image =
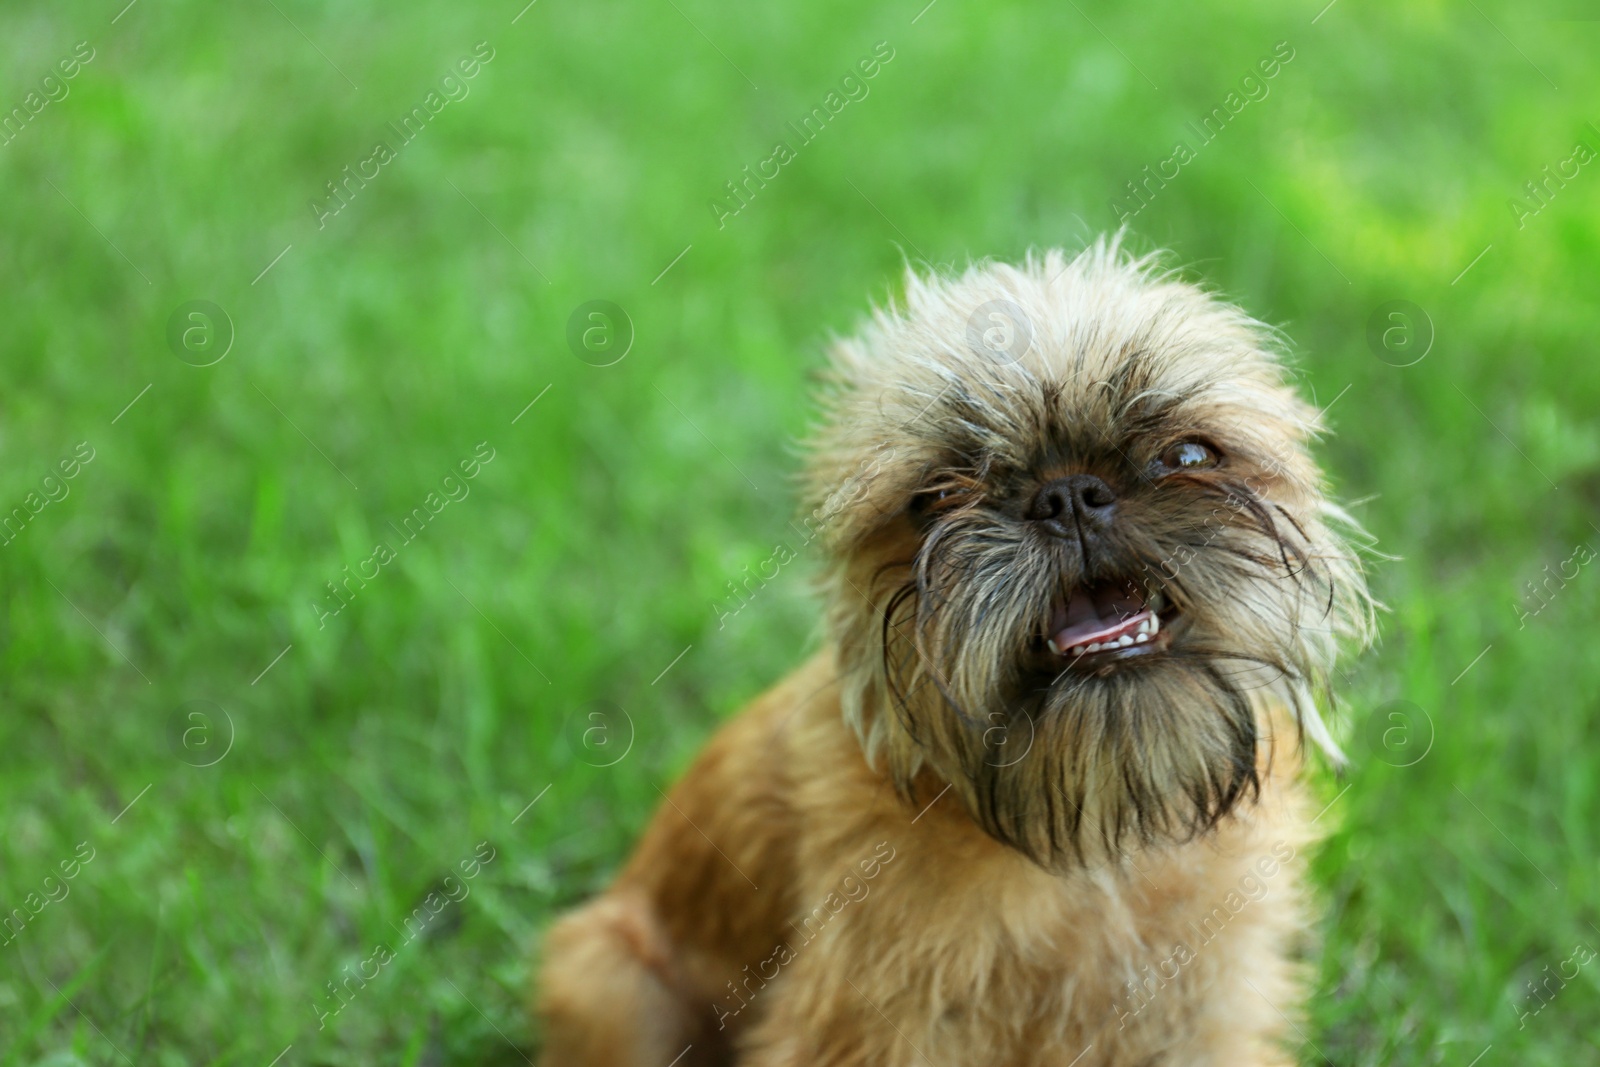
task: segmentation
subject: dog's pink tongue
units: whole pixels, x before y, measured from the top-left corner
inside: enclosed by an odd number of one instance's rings
[[[1107,588],[1096,589],[1092,592],[1079,588],[1074,591],[1065,608],[1064,617],[1053,636],[1059,645],[1066,647],[1091,641],[1102,634],[1115,630],[1128,619],[1144,610],[1145,603],[1126,590]]]

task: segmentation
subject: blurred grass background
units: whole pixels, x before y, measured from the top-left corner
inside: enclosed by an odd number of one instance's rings
[[[897,287],[903,259],[943,265],[1084,240],[1118,224],[1111,202],[1285,41],[1295,57],[1132,221],[1135,247],[1161,247],[1293,339],[1306,392],[1332,407],[1324,462],[1394,562],[1376,569],[1385,637],[1344,682],[1352,771],[1320,779],[1333,832],[1315,867],[1328,904],[1305,1063],[1600,1063],[1600,965],[1541,988],[1580,945],[1600,949],[1598,586],[1574,550],[1600,546],[1600,364],[1596,361],[1600,167],[1592,161],[1538,205],[1522,187],[1600,138],[1596,11],[1479,4],[1209,3],[1152,10],[1110,4],[716,3],[214,4],[75,1],[0,10],[0,108],[29,113],[1,145],[0,507],[28,512],[0,551],[0,909],[26,921],[0,938],[0,1044],[6,1064],[516,1063],[538,1048],[522,1008],[530,964],[548,916],[603,885],[668,782],[721,719],[799,660],[817,639],[806,555],[719,628],[729,580],[791,542],[793,448],[825,341]],[[795,160],[721,227],[711,203],[883,41],[894,57]],[[310,207],[482,41],[494,57],[336,216]],[[495,457],[336,617],[326,593],[484,441]],[[636,336],[622,361],[598,368],[568,349],[568,318],[592,299],[620,304]],[[193,299],[220,305],[235,337],[220,363],[191,367],[167,343],[168,319]],[[1367,343],[1373,313],[1395,299],[1417,304],[1437,337],[1420,363]],[[29,97],[82,40],[94,55],[36,115]],[[344,1004],[327,991],[383,944],[393,957]],[[43,481],[85,441],[94,457],[66,483]]]

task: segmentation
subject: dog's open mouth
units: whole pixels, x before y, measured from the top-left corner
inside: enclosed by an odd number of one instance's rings
[[[1057,604],[1049,624],[1046,643],[1050,651],[1069,668],[1099,669],[1111,663],[1165,652],[1171,642],[1171,626],[1177,614],[1159,590],[1146,589],[1133,582],[1111,582],[1074,588],[1069,598]]]

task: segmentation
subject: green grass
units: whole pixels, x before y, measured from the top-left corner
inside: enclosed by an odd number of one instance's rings
[[[1306,1063],[1458,1065],[1593,1063],[1600,1031],[1600,965],[1590,965],[1520,1027],[1526,984],[1600,938],[1600,656],[1600,570],[1587,565],[1521,627],[1523,585],[1600,538],[1599,314],[1600,164],[1590,163],[1520,228],[1508,201],[1582,139],[1600,149],[1600,25],[1507,6],[1335,4],[1204,4],[1151,13],[1108,3],[990,8],[965,0],[882,4],[535,3],[393,5],[137,3],[110,0],[0,13],[0,108],[10,111],[83,39],[96,55],[1,153],[0,508],[19,506],[81,441],[95,457],[0,552],[0,906],[18,908],[85,841],[94,856],[0,953],[0,1044],[6,1064],[214,1063],[287,1064],[520,1062],[538,1043],[520,1007],[540,933],[552,913],[602,886],[667,783],[722,718],[804,656],[816,637],[806,555],[719,630],[714,610],[731,579],[791,537],[793,449],[825,342],[896,286],[903,256],[940,265],[1081,241],[1117,223],[1109,201],[1285,40],[1295,58],[1132,222],[1137,247],[1161,246],[1293,339],[1305,390],[1333,406],[1324,462],[1393,561],[1375,570],[1385,637],[1344,683],[1353,770],[1318,781],[1335,828],[1315,867],[1329,906]],[[710,201],[884,40],[895,52],[856,100],[721,229]],[[495,58],[324,227],[309,205],[483,40]],[[335,618],[310,606],[486,440],[495,457]],[[603,369],[578,360],[565,342],[572,309],[599,298],[625,307],[637,334],[627,358]],[[1365,341],[1374,308],[1400,298],[1424,307],[1438,336],[1420,364],[1391,367]],[[168,349],[168,317],[196,298],[225,308],[236,337],[222,362],[197,369]],[[483,841],[495,855],[409,943],[402,924]],[[320,1031],[326,988],[382,945],[393,959]],[[623,708],[607,736],[589,732],[594,701]],[[1410,701],[1410,735],[1386,715]]]

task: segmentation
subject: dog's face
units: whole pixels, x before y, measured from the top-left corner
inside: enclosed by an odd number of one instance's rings
[[[982,266],[955,280],[911,278],[904,306],[877,313],[857,338],[840,343],[810,468],[813,522],[828,553],[827,596],[849,715],[869,752],[908,794],[924,768],[950,784],[985,830],[1051,868],[1096,861],[1151,842],[1180,840],[1207,829],[1256,791],[1263,700],[1279,699],[1297,714],[1304,732],[1331,748],[1313,702],[1344,638],[1365,641],[1372,613],[1357,561],[1331,526],[1348,520],[1323,497],[1320,474],[1305,451],[1319,416],[1287,387],[1269,332],[1239,311],[1102,244],[1070,260],[1054,253],[1020,267]]]

